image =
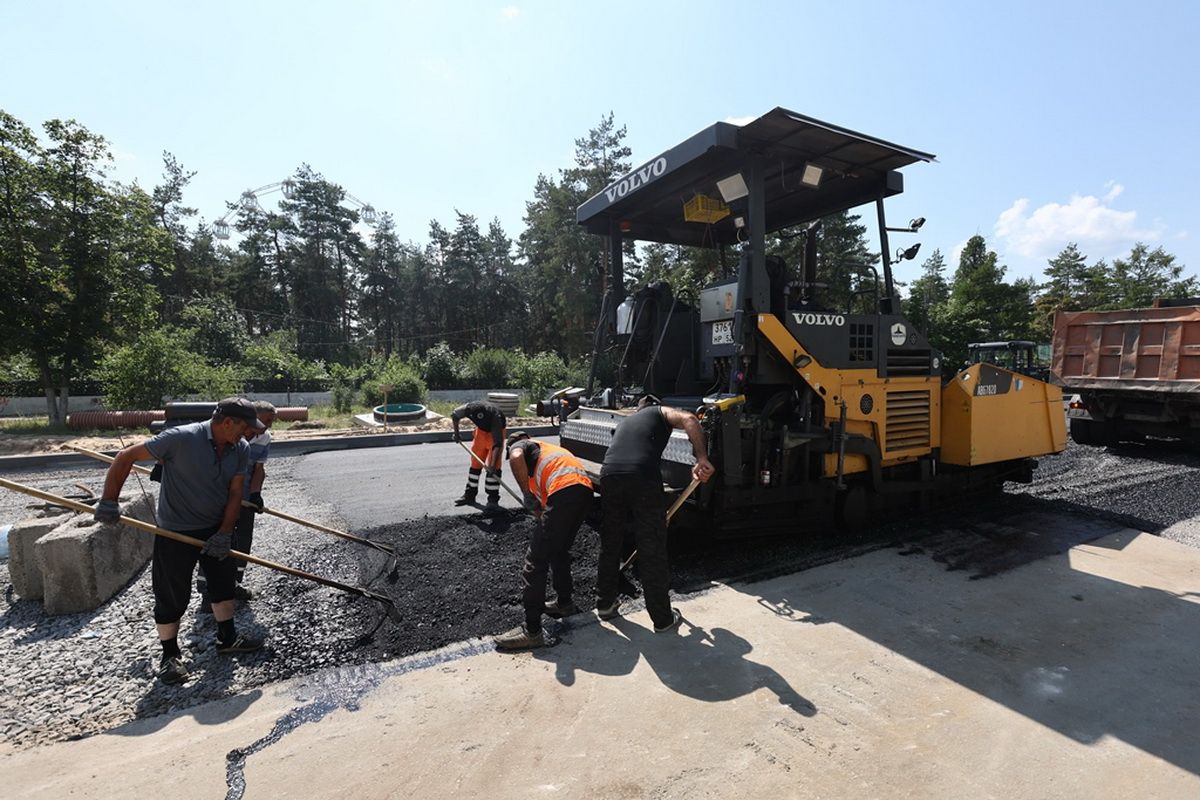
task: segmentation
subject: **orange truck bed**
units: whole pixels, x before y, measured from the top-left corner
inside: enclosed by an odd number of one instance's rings
[[[1172,394],[1200,393],[1200,305],[1111,311],[1058,312],[1055,317],[1052,345],[1051,380],[1073,391],[1096,390],[1126,390]]]

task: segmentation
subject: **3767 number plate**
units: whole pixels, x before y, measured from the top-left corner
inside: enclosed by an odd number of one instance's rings
[[[732,324],[731,320],[713,322],[712,335],[712,344],[733,344]]]

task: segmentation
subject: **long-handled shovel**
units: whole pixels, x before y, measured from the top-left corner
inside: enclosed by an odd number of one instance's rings
[[[694,478],[691,482],[669,508],[666,514],[666,522],[668,526],[672,518],[678,510],[699,485],[701,481]],[[631,564],[638,554],[636,548],[627,559],[620,565],[620,571],[622,571]]]
[[[389,557],[388,570],[389,582],[398,577],[398,557],[392,547],[311,521],[296,517],[274,509],[264,507],[262,511],[279,518],[370,547],[384,553]],[[68,445],[69,449],[99,460],[111,463],[116,459],[105,454],[85,448]],[[144,474],[149,474],[152,470],[134,463],[133,469]],[[243,499],[241,506],[258,509],[255,505]]]
[[[232,550],[229,556],[280,572],[373,600],[382,604],[388,617],[396,623],[404,618],[390,598],[363,588],[349,585],[241,552]],[[0,487],[26,494],[52,504],[64,507],[81,513],[91,514],[95,511],[91,506],[45,492],[16,482],[0,479]],[[206,546],[204,541],[182,534],[167,530],[131,517],[121,516],[120,523],[160,536],[200,548]]]

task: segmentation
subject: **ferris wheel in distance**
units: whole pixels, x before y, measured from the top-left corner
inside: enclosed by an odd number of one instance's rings
[[[252,211],[256,210],[266,212],[259,198],[279,192],[286,199],[290,200],[295,198],[297,191],[297,182],[291,178],[275,182],[253,189],[248,189],[242,192],[235,207],[226,212],[221,218],[214,222],[212,228],[214,237],[221,240],[228,240],[232,232],[228,219],[240,210]],[[360,200],[346,191],[343,198],[358,211],[361,221],[370,226],[374,226],[378,219],[378,214],[373,206]]]

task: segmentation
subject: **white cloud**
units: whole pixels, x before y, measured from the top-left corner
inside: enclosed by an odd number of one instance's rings
[[[738,117],[730,116],[722,120],[727,123],[738,126],[743,126],[758,118],[755,116],[744,116]]]
[[[1136,211],[1119,211],[1109,205],[1123,192],[1124,186],[1109,180],[1103,197],[1073,195],[1066,204],[1052,202],[1031,210],[1029,198],[1020,198],[998,216],[994,229],[1005,250],[1031,259],[1049,259],[1062,250],[1069,242],[1076,242],[1084,253],[1094,258],[1109,257],[1138,241],[1159,239],[1165,234],[1165,226],[1157,222],[1149,228],[1138,227]]]
[[[518,7],[509,5],[500,10],[501,15],[507,19],[513,19],[520,15],[520,10]]]

